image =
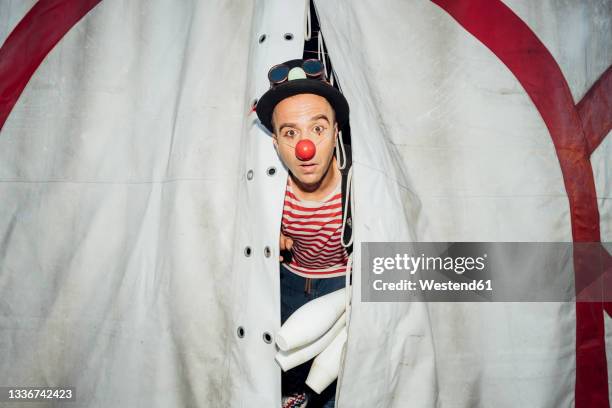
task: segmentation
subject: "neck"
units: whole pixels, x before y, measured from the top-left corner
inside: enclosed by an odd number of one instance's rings
[[[337,185],[341,177],[341,174],[336,161],[335,155],[332,155],[332,160],[326,172],[318,183],[311,185],[303,185],[298,179],[291,175],[291,180],[294,190],[294,192],[298,198],[311,201],[319,201],[328,196]]]

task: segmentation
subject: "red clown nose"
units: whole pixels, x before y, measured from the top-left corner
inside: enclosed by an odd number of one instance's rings
[[[295,150],[295,154],[298,159],[302,161],[307,161],[313,158],[316,152],[316,148],[314,143],[308,139],[303,139],[296,144]]]

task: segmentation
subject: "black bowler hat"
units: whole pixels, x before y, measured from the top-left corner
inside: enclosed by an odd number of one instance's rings
[[[321,61],[314,59],[303,60],[295,59],[273,66],[267,75],[271,85],[269,90],[258,100],[256,107],[256,112],[260,121],[269,131],[273,133],[271,121],[273,111],[276,105],[284,99],[299,94],[315,94],[326,98],[334,110],[340,131],[348,123],[349,113],[349,106],[344,96],[325,79],[325,70]]]

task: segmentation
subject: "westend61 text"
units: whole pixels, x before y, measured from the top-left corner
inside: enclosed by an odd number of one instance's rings
[[[437,282],[434,280],[419,279],[418,281],[401,280],[397,282],[384,282],[381,280],[377,280],[373,281],[373,288],[377,291],[413,291],[417,290],[428,291],[484,291],[482,290],[493,291],[491,280],[473,280],[469,282],[454,282],[450,280],[445,282]]]

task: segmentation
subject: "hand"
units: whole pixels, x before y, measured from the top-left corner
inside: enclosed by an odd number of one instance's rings
[[[280,239],[279,245],[280,251],[287,250],[291,250],[293,245],[293,241],[290,237],[285,236],[281,231],[279,241]],[[283,263],[283,256],[279,254],[279,261]]]

